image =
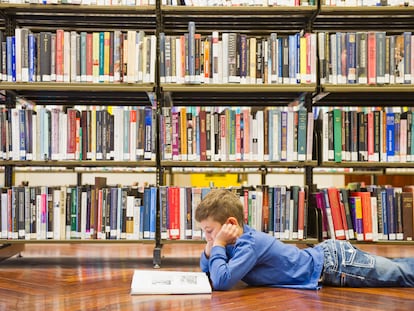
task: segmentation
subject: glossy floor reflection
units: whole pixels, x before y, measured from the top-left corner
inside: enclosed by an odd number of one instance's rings
[[[414,289],[343,289],[326,287],[319,291],[296,290],[268,288],[251,288],[240,284],[233,290],[225,292],[214,292],[210,295],[181,295],[131,296],[129,290],[134,269],[147,269],[153,267],[152,253],[153,245],[121,244],[58,244],[40,245],[32,244],[26,246],[20,257],[16,256],[1,262],[0,277],[0,310],[148,310],[306,310],[414,310]],[[200,244],[171,244],[164,247],[161,269],[195,271],[199,271],[198,257],[204,246]],[[380,253],[398,255],[398,246],[376,251]],[[405,256],[414,251],[413,247],[405,246],[401,254]]]

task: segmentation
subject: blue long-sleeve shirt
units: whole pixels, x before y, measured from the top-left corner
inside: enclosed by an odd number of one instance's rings
[[[215,246],[211,249],[211,253],[208,259],[203,251],[200,261],[200,266],[203,272],[209,273],[212,284],[214,290],[227,290],[231,288],[241,280],[249,285],[256,286],[285,287],[303,289],[319,289],[318,282],[322,271],[324,258],[323,249],[318,245],[312,248],[300,249],[293,245],[285,244],[271,236],[265,233],[257,231],[244,224],[244,233],[239,237],[234,245],[229,245],[225,248],[220,246]]]

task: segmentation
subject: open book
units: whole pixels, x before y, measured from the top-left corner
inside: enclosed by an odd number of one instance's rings
[[[163,294],[208,294],[212,292],[211,286],[207,275],[203,272],[172,271],[158,270],[135,270],[133,276],[131,287],[131,294],[134,295]]]

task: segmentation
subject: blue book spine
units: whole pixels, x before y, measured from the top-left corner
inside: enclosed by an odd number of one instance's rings
[[[15,36],[12,36],[11,40],[11,62],[12,60],[11,67],[12,69],[11,74],[12,82],[16,82],[16,47]]]
[[[8,82],[12,82],[12,37],[10,36],[9,35],[6,39],[6,63],[7,80]]]
[[[147,160],[151,160],[152,156],[152,108],[150,107],[146,107],[145,110],[145,134],[144,155],[144,159]]]
[[[296,79],[295,83],[300,84],[301,80],[300,73],[300,60],[299,62],[300,56],[300,33],[298,33],[294,35],[295,37],[295,48],[294,52],[295,64],[295,79]]]
[[[386,114],[386,144],[387,160],[388,162],[392,162],[394,161],[395,149],[395,136],[394,117],[394,113],[390,112]]]
[[[35,36],[31,33],[29,33],[28,38],[28,43],[29,51],[28,49],[29,73],[29,82],[34,82],[36,81],[35,74],[36,74],[35,69],[36,55],[36,51]]]
[[[144,188],[144,193],[143,200],[144,198],[143,207],[143,218],[142,216],[143,222],[143,226],[142,224],[143,232],[143,239],[149,239],[150,237],[150,207],[151,195],[151,191],[149,187]]]
[[[346,34],[347,50],[347,82],[350,84],[355,84],[356,82],[356,34],[354,33],[348,33]]]
[[[150,190],[150,208],[149,223],[150,239],[155,239],[156,229],[156,210],[157,192],[157,188],[155,187],[151,187]]]
[[[381,191],[380,196],[381,194],[382,212],[382,217],[383,225],[382,223],[383,229],[383,239],[387,240],[388,238],[389,233],[388,226],[387,206],[387,196],[386,191]]]

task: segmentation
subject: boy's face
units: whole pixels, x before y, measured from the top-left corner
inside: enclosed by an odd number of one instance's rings
[[[201,227],[205,235],[206,241],[208,242],[213,242],[216,236],[219,232],[222,226],[219,222],[215,221],[210,217],[209,217],[206,219],[201,221],[200,224]]]

